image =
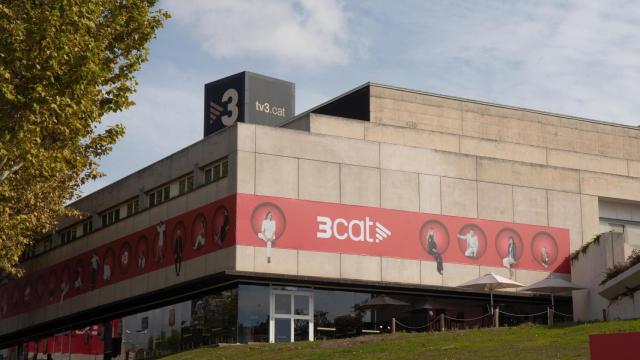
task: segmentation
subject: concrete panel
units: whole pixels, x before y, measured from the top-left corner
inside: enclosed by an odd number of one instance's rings
[[[438,273],[437,270],[436,262],[432,261],[420,261],[420,280],[421,284],[426,285],[432,285],[443,286],[443,276]]]
[[[340,265],[341,278],[375,281],[381,281],[381,260],[379,257],[345,254],[341,254]]]
[[[583,243],[588,242],[600,233],[600,227],[599,220],[600,216],[598,199],[596,196],[586,195],[581,195],[582,230],[583,238]]]
[[[150,222],[152,224],[156,224],[167,219],[168,218],[167,213],[167,208],[165,204],[161,205],[155,206],[152,208],[147,210],[149,223],[145,225],[148,226]],[[115,240],[112,238],[107,238],[108,241]]]
[[[203,276],[207,274],[206,269],[206,256],[199,256],[189,260],[182,263],[181,276],[183,277],[182,281],[187,281],[195,279]]]
[[[640,201],[640,181],[634,178],[625,177],[587,172],[581,172],[580,176],[582,193],[587,194],[616,199],[622,199],[627,200]]]
[[[216,251],[205,256],[205,260],[206,274],[211,274],[227,270],[235,270],[236,252],[233,246]]]
[[[478,180],[482,181],[505,184],[554,190],[572,192],[579,192],[580,188],[578,171],[555,168],[540,165],[526,164],[503,160],[499,160],[484,158],[478,158]]]
[[[418,211],[420,206],[419,183],[419,175],[416,173],[403,172],[383,169],[381,172],[381,207],[387,208],[411,211]]]
[[[256,126],[256,151],[260,153],[302,158],[306,159],[375,167],[379,166],[379,147],[377,143],[339,137],[308,133],[300,131],[262,126]]]
[[[272,248],[271,262],[268,262],[267,255],[267,251],[266,247],[254,247],[255,254],[254,265],[256,272],[273,273],[291,275],[297,275],[298,268],[297,257],[297,250]]]
[[[483,219],[507,221],[512,222],[514,217],[513,210],[513,187],[509,185],[504,185],[491,183],[479,182],[477,183],[478,191],[478,217]]]
[[[536,282],[546,278],[551,274],[546,272],[521,269],[515,269],[515,277],[512,279],[526,286],[530,285]],[[564,279],[569,281],[572,279]]]
[[[441,190],[442,214],[469,217],[478,217],[477,183],[474,181],[442,177],[441,180]]]
[[[503,267],[502,267],[501,267],[479,266],[479,270],[480,276],[482,276],[491,273],[504,277],[508,279],[510,278],[509,270]],[[515,267],[514,269],[514,273],[511,279],[515,280]]]
[[[628,163],[628,168],[629,176],[636,177],[640,177],[640,161],[631,161],[631,159]]]
[[[340,168],[340,173],[341,203],[346,204],[380,207],[380,170],[376,168],[346,165],[342,164]]]
[[[436,175],[468,179],[476,179],[476,162],[475,157],[427,149],[416,148],[390,144],[380,144],[381,167],[387,169],[421,173],[425,174]]]
[[[627,161],[622,159],[618,159],[594,155],[550,149],[548,152],[548,164],[554,166],[576,169],[623,175],[627,175],[628,171],[627,166]]]
[[[181,196],[166,203],[167,211],[167,217],[174,217],[186,213],[189,209],[187,205],[187,196]],[[129,229],[125,231],[118,229],[118,233],[121,233],[120,237],[125,236],[131,233],[133,229]],[[120,226],[120,222],[116,225]]]
[[[542,125],[536,122],[524,121],[517,119],[518,113],[511,110],[470,103],[463,103],[463,135],[480,138],[496,140],[514,143],[540,146],[542,143],[541,129]],[[495,111],[504,112],[505,110],[510,113],[502,113],[496,114]]]
[[[582,222],[581,199],[579,194],[552,191],[548,191],[549,226],[568,228],[570,232],[570,252],[578,249],[582,244]]]
[[[584,131],[552,125],[542,125],[541,133],[542,135],[543,144],[551,148],[567,150],[593,154],[598,154],[598,134],[594,132]]]
[[[371,97],[397,100],[405,102],[415,103],[428,105],[436,107],[443,107],[458,110],[462,109],[462,102],[463,101],[447,97],[407,90],[372,84],[370,87],[370,95]]]
[[[310,116],[310,132],[319,134],[323,134],[356,139],[364,139],[365,131],[364,129],[366,121],[349,119],[345,118],[311,113]]]
[[[441,214],[441,178],[438,176],[426,175],[420,174],[419,177],[420,203],[420,211],[426,213]]]
[[[459,136],[446,133],[394,126],[390,126],[367,122],[365,122],[365,140],[415,147],[424,148],[454,152],[459,152],[460,148],[460,143]]]
[[[244,123],[240,122],[236,122],[235,126],[237,127],[237,150],[240,151],[251,152],[255,152],[256,134],[256,126],[253,124]]]
[[[506,142],[468,137],[460,137],[460,152],[467,154],[495,158],[532,163],[541,164],[546,164],[546,150],[545,148]]]
[[[624,137],[615,135],[611,135],[603,133],[601,127],[597,129],[593,129],[598,133],[598,154],[610,157],[622,158],[624,155]]]
[[[379,97],[370,97],[370,109],[371,107],[370,122],[428,130],[440,131],[449,133],[460,134],[461,130],[461,112],[459,108],[455,109],[447,106],[438,106],[435,104],[428,104],[396,99]]]
[[[254,271],[254,266],[255,262],[254,257],[254,247],[248,246],[243,246],[237,245],[231,249],[235,249],[235,270],[240,271]]]
[[[514,186],[513,190],[514,204],[514,222],[535,225],[548,225],[547,206],[547,195],[546,190]]]
[[[261,154],[256,154],[256,194],[261,195],[277,196],[297,199],[298,195],[298,159],[286,157]]]
[[[340,254],[335,253],[308,251],[299,250],[298,253],[298,275],[303,276],[312,276],[334,278],[340,278]]]
[[[640,160],[640,139],[636,138],[625,137],[623,141],[623,148],[624,158],[635,160]]]
[[[129,296],[134,296],[142,294],[147,292],[148,290],[149,279],[147,274],[143,274],[145,275],[140,275],[133,278],[129,280],[130,282],[130,292]]]
[[[301,159],[299,162],[299,199],[312,200],[340,203],[340,164]]]
[[[236,177],[237,191],[238,193],[255,194],[255,172],[256,168],[255,159],[256,154],[254,153],[240,151],[236,153],[236,165],[237,173]]]
[[[460,264],[452,263],[445,263],[444,265],[443,286],[451,286],[453,287],[458,286],[466,282],[474,279],[480,276],[479,266],[475,265]]]
[[[420,260],[412,260],[389,258],[383,257],[381,260],[381,275],[382,281],[389,282],[420,284],[421,275],[420,266]]]

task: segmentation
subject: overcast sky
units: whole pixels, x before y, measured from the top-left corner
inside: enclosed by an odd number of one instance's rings
[[[101,168],[108,176],[83,187],[85,195],[201,139],[203,130],[203,84],[245,70],[296,82],[296,109],[298,113],[368,81],[497,103],[632,125],[640,124],[640,1],[593,0],[567,1],[434,1],[238,0],[166,0],[159,5],[173,15],[151,44],[150,60],[138,74],[139,87],[134,99],[137,105],[128,111],[108,116],[104,124],[119,122],[126,126],[127,134],[101,162]]]

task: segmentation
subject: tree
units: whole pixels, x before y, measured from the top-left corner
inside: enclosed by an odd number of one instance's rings
[[[137,86],[134,74],[148,58],[148,45],[169,15],[164,11],[155,8],[157,0],[9,0],[0,3],[0,270],[16,275],[20,274],[19,257],[34,240],[51,231],[61,217],[78,215],[73,209],[65,208],[65,203],[77,197],[80,186],[102,175],[98,170],[98,160],[110,152],[113,145],[125,132],[121,124],[106,128],[99,125],[104,115],[126,109],[134,104],[130,98]]]

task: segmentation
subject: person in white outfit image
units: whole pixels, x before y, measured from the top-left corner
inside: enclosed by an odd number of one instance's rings
[[[258,237],[266,243],[267,249],[267,262],[270,263],[271,261],[271,249],[274,242],[275,242],[276,224],[273,218],[271,211],[267,211],[261,225],[261,230],[259,234],[258,232]]]
[[[194,242],[193,246],[193,250],[197,250],[205,246],[205,241],[204,226],[203,228],[197,236]]]
[[[510,278],[512,278],[513,274],[513,272],[512,268],[516,263],[517,254],[517,250],[515,242],[512,236],[509,236],[508,241],[507,254],[503,259],[503,263],[504,267],[508,269]]]
[[[157,263],[161,263],[163,261],[164,257],[164,241],[165,229],[166,225],[163,221],[159,221],[161,222],[156,226],[156,230],[158,235],[158,240],[156,246],[155,260]]]
[[[471,228],[466,235],[462,235],[458,234],[457,235],[458,238],[466,240],[467,244],[467,247],[464,255],[467,257],[471,257],[473,258],[477,257],[478,247],[478,238],[474,231]]]

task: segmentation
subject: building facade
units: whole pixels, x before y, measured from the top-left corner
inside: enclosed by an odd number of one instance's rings
[[[640,164],[640,131],[636,128],[503,106],[368,83],[277,126],[237,119],[196,143],[71,204],[87,215],[82,220],[64,220],[54,234],[37,242],[22,261],[27,275],[0,285],[0,356],[7,358],[44,357],[44,351],[83,357],[93,337],[99,337],[102,348],[90,350],[111,357],[143,358],[215,343],[296,341],[340,337],[385,331],[392,316],[409,328],[439,326],[433,321],[440,313],[447,314],[447,327],[470,327],[491,324],[487,293],[460,289],[458,285],[491,271],[527,285],[551,275],[572,280],[570,255],[603,231],[619,231],[627,250],[640,245]],[[559,313],[572,313],[576,320],[601,319],[609,300],[587,288],[556,299]],[[510,290],[496,293],[496,304],[509,313],[532,314],[525,321],[547,321],[533,315],[545,311],[549,301],[547,296]],[[205,103],[205,121],[222,121],[229,97],[210,110]],[[588,288],[592,284],[574,273],[573,281]],[[504,317],[506,324],[523,321],[522,317]],[[257,99],[255,109],[264,112],[264,101]],[[373,300],[385,297],[394,299],[385,305]]]

